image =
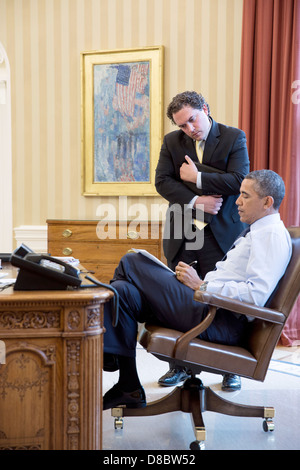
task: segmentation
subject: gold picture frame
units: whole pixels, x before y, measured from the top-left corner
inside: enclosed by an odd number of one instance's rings
[[[87,196],[153,196],[158,195],[155,188],[155,172],[163,136],[163,45],[145,48],[86,52],[81,53],[81,73],[82,109],[81,113],[82,137],[82,195]]]

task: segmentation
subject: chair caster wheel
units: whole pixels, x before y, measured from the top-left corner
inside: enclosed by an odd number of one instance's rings
[[[115,418],[114,423],[114,428],[117,429],[123,429],[123,418],[117,417],[119,418]]]
[[[191,442],[190,446],[190,450],[203,450],[205,449],[205,445],[203,441],[199,441],[195,440],[196,441]]]
[[[269,432],[270,430],[270,432],[274,431],[275,426],[273,421],[271,420],[273,419],[265,419],[263,422],[263,429],[265,432]]]

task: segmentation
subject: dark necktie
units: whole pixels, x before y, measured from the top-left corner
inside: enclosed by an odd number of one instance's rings
[[[240,234],[235,240],[234,242],[226,253],[221,261],[225,261],[227,257],[228,252],[235,248],[235,245],[238,239],[239,239],[246,236],[249,232],[250,230],[250,226],[247,227],[247,228],[243,230]]]

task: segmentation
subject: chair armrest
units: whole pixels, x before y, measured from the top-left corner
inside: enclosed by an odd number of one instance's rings
[[[199,336],[202,332],[206,330],[215,318],[216,310],[218,310],[214,307],[210,307],[208,313],[204,319],[204,320],[194,327],[181,335],[176,341],[174,348],[174,358],[182,360],[186,358],[187,351],[187,347],[191,340]]]
[[[243,302],[220,295],[210,293],[206,291],[203,292],[198,290],[194,294],[194,300],[219,308],[223,308],[230,311],[244,315],[249,316],[260,319],[277,324],[283,325],[286,319],[284,314],[280,312],[264,307],[259,307],[253,304]]]

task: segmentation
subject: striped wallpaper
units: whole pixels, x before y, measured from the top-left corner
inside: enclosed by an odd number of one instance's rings
[[[129,48],[163,45],[165,49],[164,88],[164,116],[167,104],[175,94],[186,89],[195,89],[202,92],[210,104],[212,115],[215,119],[230,125],[238,125],[240,48],[243,0],[0,0],[0,38],[9,58],[11,70],[13,178],[13,225],[43,225],[48,218],[94,219],[100,203],[112,203],[118,209],[118,197],[85,197],[81,195],[80,60],[80,53],[84,51]],[[165,202],[160,198],[128,198],[128,203],[141,202],[149,207],[152,202]],[[174,127],[164,118],[164,132],[170,131]]]

